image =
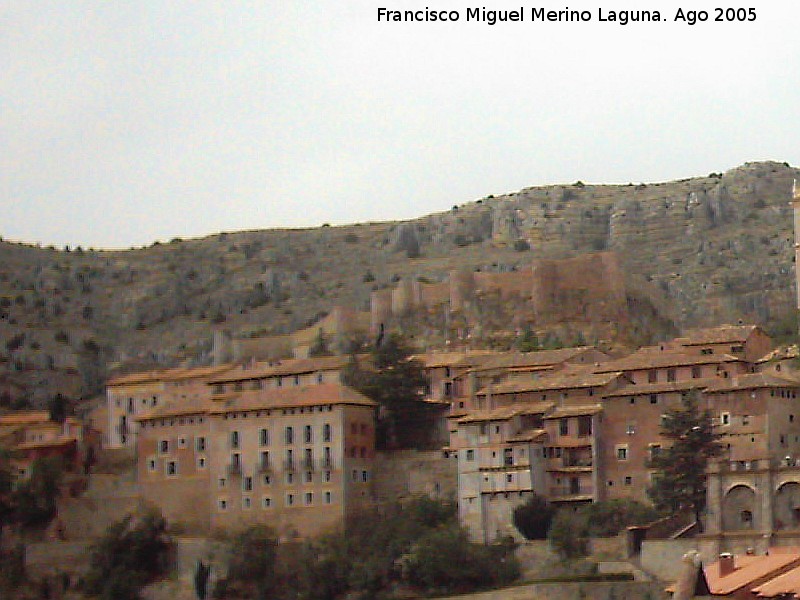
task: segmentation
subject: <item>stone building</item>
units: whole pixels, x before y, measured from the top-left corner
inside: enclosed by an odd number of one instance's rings
[[[207,384],[209,379],[231,369],[233,364],[210,367],[164,369],[119,376],[111,379],[107,382],[106,394],[109,422],[107,448],[135,448],[138,431],[137,417],[145,414],[167,402],[191,402],[209,398],[211,390]]]
[[[306,385],[215,393],[208,402],[166,404],[139,418],[140,430],[137,452],[139,482],[144,498],[159,507],[167,518],[201,530],[212,528],[237,529],[253,523],[266,523],[286,538],[309,536],[340,524],[347,513],[372,501],[372,467],[375,456],[375,403],[353,390],[334,382]]]

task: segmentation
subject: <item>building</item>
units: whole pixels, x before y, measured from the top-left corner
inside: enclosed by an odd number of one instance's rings
[[[336,383],[219,392],[206,402],[176,403],[157,408],[138,418],[141,429],[137,451],[139,483],[145,499],[157,505],[168,519],[202,530],[213,528],[236,529],[252,523],[266,523],[284,537],[308,536],[340,524],[346,514],[372,501],[372,467],[375,456],[375,403],[351,389]]]
[[[131,374],[113,378],[107,382],[106,394],[109,422],[107,448],[135,448],[138,429],[138,417],[168,402],[193,402],[209,398],[211,393],[208,383],[209,379],[231,369],[234,365],[224,365],[213,367],[180,368],[158,370]]]

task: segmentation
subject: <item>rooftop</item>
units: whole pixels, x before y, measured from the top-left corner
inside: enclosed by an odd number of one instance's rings
[[[594,373],[584,370],[571,372],[561,372],[535,377],[516,377],[489,386],[477,392],[478,395],[496,395],[529,392],[598,387],[607,385],[623,374],[619,372],[612,372]]]
[[[712,595],[721,595],[730,594],[740,589],[755,584],[772,574],[779,575],[783,569],[800,563],[800,548],[787,547],[783,548],[772,547],[768,555],[738,555],[734,558],[735,562],[735,567],[732,573],[720,577],[719,560],[703,568]]]
[[[755,325],[736,325],[725,324],[710,328],[700,328],[687,331],[685,335],[676,339],[676,342],[686,346],[697,345],[732,343],[744,343],[754,331],[761,328]]]

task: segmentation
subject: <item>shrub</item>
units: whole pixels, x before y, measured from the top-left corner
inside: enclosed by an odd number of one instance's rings
[[[130,516],[110,526],[105,534],[92,549],[90,568],[85,580],[85,591],[104,600],[133,600],[138,598],[138,591],[145,585],[165,573],[172,544],[165,533],[166,523],[158,513],[148,513],[136,521]]]
[[[547,501],[538,495],[534,494],[526,503],[519,506],[514,510],[513,517],[513,521],[515,526],[522,535],[527,539],[543,539],[547,538],[547,534],[554,516],[555,510]]]
[[[551,547],[565,558],[578,558],[588,555],[588,530],[587,519],[581,512],[577,512],[567,509],[562,509],[555,514],[548,536]]]

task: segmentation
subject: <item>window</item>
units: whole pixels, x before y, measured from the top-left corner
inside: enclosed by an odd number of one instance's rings
[[[300,379],[299,375],[294,375],[294,385],[296,386],[300,384]]]
[[[747,510],[743,510],[740,514],[740,521],[743,526],[747,527],[751,527],[753,522],[753,515],[751,511]]]
[[[224,478],[219,478],[218,481],[218,487],[221,488],[225,488],[226,486],[226,479]]]
[[[626,434],[629,435],[633,435],[635,434],[636,428],[635,423],[628,423],[626,427]]]
[[[332,440],[332,432],[331,425],[327,423],[326,422],[323,426],[323,441],[326,442],[331,442]]]
[[[259,441],[261,446],[265,446],[269,445],[269,433],[267,429],[260,429],[259,436]]]
[[[233,449],[238,449],[240,444],[240,439],[239,432],[237,431],[232,431],[230,434],[230,447]]]
[[[271,479],[270,475],[264,475],[262,479],[262,484],[265,486],[267,486],[271,484]]]
[[[157,464],[156,460],[151,458],[148,462],[148,467],[149,471],[153,472],[156,471],[157,465]]]
[[[293,473],[287,473],[286,476],[286,483],[290,485],[293,484]]]
[[[361,471],[361,481],[364,483],[368,482],[369,476],[369,475],[368,471],[364,470],[365,471]]]
[[[628,460],[628,445],[617,445],[616,448],[616,456],[617,460]]]
[[[324,482],[328,483],[329,482],[331,481],[331,471],[324,471],[323,478]]]
[[[352,473],[352,481],[356,482],[357,480],[358,482],[358,472],[357,470],[353,470]]]
[[[313,479],[312,471],[306,471],[305,474],[305,481],[306,483],[310,483],[314,480]]]
[[[704,355],[710,355],[714,353],[713,349],[711,348],[705,348],[701,349],[701,354]]]
[[[206,438],[204,437],[197,437],[196,440],[196,451],[199,452],[204,452],[206,449]]]
[[[652,369],[648,371],[648,383],[656,383],[657,381],[657,370]]]
[[[294,504],[294,495],[292,494],[287,494],[286,499],[286,505],[289,506],[293,506]]]
[[[304,496],[304,503],[307,507],[308,506],[312,505],[313,501],[313,493],[309,492],[306,492]]]
[[[263,388],[263,384],[261,380],[254,380],[251,384],[251,389],[254,390],[259,390]]]
[[[736,346],[731,346],[731,353],[735,354],[740,353],[744,353],[745,349],[743,345],[734,345]]]
[[[626,476],[624,479],[624,483],[627,487],[628,486],[632,485],[632,477],[630,476]]]
[[[466,455],[466,460],[469,461],[474,461],[474,450],[470,449],[471,450],[467,450]]]
[[[697,379],[701,377],[701,368],[698,366],[693,366],[691,369],[691,376],[693,379]]]
[[[742,418],[742,425],[745,425],[743,426],[749,425],[749,421],[750,419],[749,415],[743,415]]]
[[[563,418],[559,420],[559,431],[560,435],[564,436],[568,435],[569,431],[568,423],[568,419],[564,418]]]
[[[242,498],[242,505],[243,509],[250,509],[251,507],[251,498],[246,496]]]
[[[242,479],[243,485],[242,483],[243,491],[248,491],[248,492],[253,490],[253,481],[252,477],[248,476]]]
[[[585,437],[591,435],[592,431],[592,416],[582,416],[578,418],[578,435],[581,437]]]
[[[651,444],[649,447],[650,459],[652,460],[660,456],[661,450],[661,446],[657,444]]]
[[[312,429],[311,425],[305,425],[304,428],[304,443],[308,444],[312,443]]]
[[[186,437],[180,437],[178,441],[178,447],[182,449],[183,449],[187,448],[188,444],[187,439]]]
[[[500,433],[500,426],[495,426],[495,433],[498,434]]]
[[[721,425],[729,425],[730,423],[730,413],[726,412],[722,412],[720,416],[720,421]]]
[[[173,476],[177,475],[177,462],[175,461],[167,461],[166,466],[166,474],[169,476]]]
[[[293,470],[294,468],[293,456],[293,452],[290,448],[286,452],[285,470]]]
[[[293,442],[293,429],[290,425],[285,428],[285,443],[288,444],[292,444]]]
[[[676,380],[676,369],[674,368],[668,368],[667,371],[667,381],[670,382],[675,382]]]
[[[652,394],[649,396],[649,400],[650,404],[657,404],[658,400],[658,395],[656,394]]]
[[[506,482],[509,483],[513,482],[513,475],[511,474],[507,474],[506,477]]]
[[[200,469],[204,469],[206,466],[206,461],[205,457],[199,457],[197,460],[197,468]]]
[[[262,508],[267,509],[271,507],[272,503],[271,498],[269,497],[263,497],[262,500]]]
[[[324,500],[325,504],[331,504],[332,500],[332,495],[330,491],[326,491],[324,494]]]
[[[218,507],[220,511],[224,511],[227,510],[227,500],[223,499],[219,499],[218,502]]]
[[[320,371],[320,373],[317,373],[316,377],[317,383],[322,383],[323,381],[323,375]]]

